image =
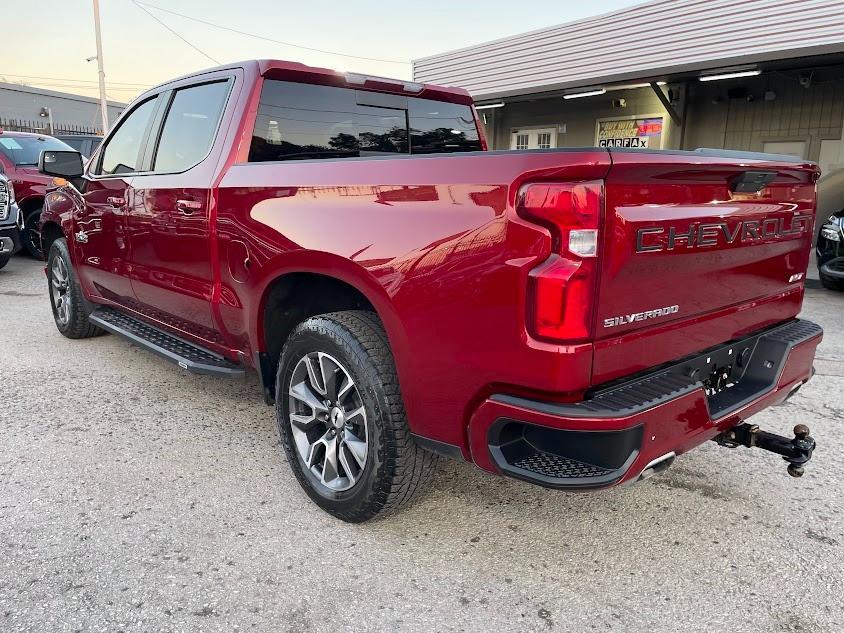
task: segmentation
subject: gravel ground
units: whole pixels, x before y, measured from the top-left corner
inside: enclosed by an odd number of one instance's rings
[[[790,403],[754,417],[761,426],[786,434],[797,421],[809,424],[820,447],[803,480],[792,480],[776,456],[743,449],[729,451],[710,444],[680,458],[666,474],[633,487],[590,494],[564,494],[489,475],[467,464],[443,463],[431,489],[412,507],[392,518],[354,527],[334,520],[310,503],[293,478],[278,445],[271,409],[262,404],[255,377],[235,381],[190,375],[113,335],[79,342],[63,338],[53,326],[40,264],[18,257],[0,273],[0,592],[0,630],[12,632],[117,631],[590,631],[844,631],[844,458],[840,449],[844,371],[843,295],[809,289],[804,315],[828,328],[819,353],[818,374]]]

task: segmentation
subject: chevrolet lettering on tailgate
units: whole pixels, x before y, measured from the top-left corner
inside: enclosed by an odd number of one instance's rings
[[[702,248],[739,243],[749,243],[767,241],[774,239],[792,239],[802,235],[812,226],[813,216],[807,215],[800,215],[789,218],[770,218],[763,220],[754,220],[742,221],[731,227],[726,222],[712,223],[693,223],[686,229],[681,230],[674,226],[667,227],[651,227],[639,229],[637,233],[636,253],[669,251],[678,248]]]

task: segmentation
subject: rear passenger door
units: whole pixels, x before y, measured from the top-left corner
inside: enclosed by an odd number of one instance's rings
[[[212,74],[201,82],[181,86],[161,94],[163,102],[148,145],[145,159],[146,171],[135,176],[128,216],[131,250],[132,284],[140,312],[188,335],[213,343],[222,343],[213,315],[211,303],[214,285],[214,268],[211,250],[211,205],[210,190],[219,156],[212,151],[234,81],[234,77]]]

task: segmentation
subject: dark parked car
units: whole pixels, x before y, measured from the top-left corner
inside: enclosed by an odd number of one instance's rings
[[[19,210],[15,201],[15,195],[14,188],[6,176],[0,173],[0,270],[6,265],[16,251],[20,249],[21,244],[20,237],[21,219]]]
[[[82,154],[85,159],[89,158],[99,146],[103,137],[98,135],[88,134],[66,134],[54,136]]]
[[[844,246],[844,208],[829,217],[821,226],[817,242],[817,260],[821,282],[824,287],[834,290],[844,291]]]

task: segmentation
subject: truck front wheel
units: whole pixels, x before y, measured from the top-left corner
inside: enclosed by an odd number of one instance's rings
[[[437,458],[415,445],[408,427],[392,354],[382,324],[374,313],[362,311],[344,311],[315,316],[298,325],[283,347],[276,378],[276,415],[279,432],[288,460],[299,483],[314,502],[327,512],[345,521],[361,522],[396,509],[408,502],[419,487],[429,479]]]
[[[69,338],[74,339],[93,337],[105,333],[88,320],[89,311],[72,264],[66,241],[63,237],[54,241],[50,248],[47,261],[47,272],[50,301],[56,326],[60,333]]]

